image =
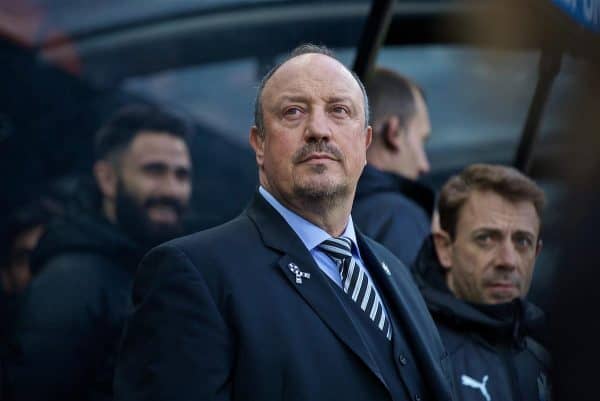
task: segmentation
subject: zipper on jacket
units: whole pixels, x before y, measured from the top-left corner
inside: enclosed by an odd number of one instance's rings
[[[509,375],[511,383],[512,401],[523,401],[522,393],[520,390],[520,384],[517,373],[517,368],[514,362],[514,354],[513,350],[504,348],[501,351],[501,355],[505,366],[508,370]]]

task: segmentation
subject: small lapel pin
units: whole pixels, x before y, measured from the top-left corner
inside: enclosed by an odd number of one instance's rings
[[[385,262],[382,262],[381,264],[383,269],[387,275],[391,276],[391,273],[388,267]]]
[[[310,279],[310,273],[302,272],[296,264],[292,262],[288,264],[288,268],[289,268],[291,272],[295,274],[296,280],[295,280],[297,284],[301,284],[303,283],[302,278]]]

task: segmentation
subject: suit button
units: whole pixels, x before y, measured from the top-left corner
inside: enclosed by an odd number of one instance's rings
[[[404,366],[407,364],[407,359],[405,355],[401,354],[398,359],[401,365]]]

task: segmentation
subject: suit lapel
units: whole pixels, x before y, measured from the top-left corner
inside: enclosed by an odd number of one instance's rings
[[[277,250],[283,254],[278,263],[278,267],[291,284],[291,289],[300,295],[320,318],[344,344],[350,348],[371,370],[380,380],[383,385],[387,387],[378,368],[371,357],[360,336],[355,325],[335,293],[325,274],[323,274],[300,239],[278,212],[269,205],[260,194],[256,194],[253,202],[246,211],[248,215],[255,223],[265,244],[269,247]],[[299,276],[296,271],[300,272]]]
[[[370,274],[373,279],[375,284],[379,291],[384,293],[389,302],[386,304],[386,308],[392,308],[397,316],[404,319],[404,315],[398,313],[398,309],[405,309],[399,305],[404,305],[400,292],[395,282],[392,278],[390,268],[385,261],[379,259],[365,241],[362,242],[357,232],[357,239],[359,243],[362,258],[369,271]],[[395,356],[399,353],[399,340],[398,336],[393,336],[392,341]]]

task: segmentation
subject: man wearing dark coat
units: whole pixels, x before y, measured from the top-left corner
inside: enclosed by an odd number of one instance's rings
[[[131,289],[135,270],[144,253],[152,247],[182,233],[182,214],[188,202],[191,190],[190,177],[191,164],[187,144],[187,125],[177,117],[156,107],[138,105],[125,108],[115,115],[97,134],[95,148],[94,180],[80,184],[76,198],[63,217],[50,224],[33,255],[32,265],[40,271],[25,294],[17,321],[14,341],[15,354],[9,356],[6,365],[6,400],[24,401],[61,400],[112,400],[112,383],[116,350],[126,316],[131,310]]]
[[[155,400],[331,400],[452,400],[445,353],[430,316],[408,272],[388,250],[364,235],[354,226],[350,214],[356,183],[366,161],[366,149],[371,141],[367,97],[359,80],[325,48],[304,44],[267,74],[257,92],[254,127],[249,131],[259,170],[260,188],[244,213],[224,225],[161,245],[145,256],[136,277],[133,294],[135,310],[127,324],[115,378],[116,399],[124,401]]]
[[[541,310],[525,299],[530,286],[536,258],[542,247],[539,235],[544,196],[542,191],[535,183],[513,168],[480,164],[471,166],[449,180],[441,190],[438,205],[441,229],[425,242],[414,267],[415,277],[439,330],[453,365],[453,379],[459,399],[465,401],[550,401],[549,368],[549,357],[544,345],[544,317]]]
[[[356,222],[366,234],[383,244],[408,266],[413,263],[422,243],[431,231],[431,222],[434,210],[435,194],[429,187],[417,181],[418,177],[429,171],[429,164],[425,149],[425,143],[429,137],[431,128],[427,108],[422,90],[413,82],[394,71],[378,68],[368,80],[366,87],[372,111],[373,141],[367,152],[367,164],[358,183],[352,214]]]

